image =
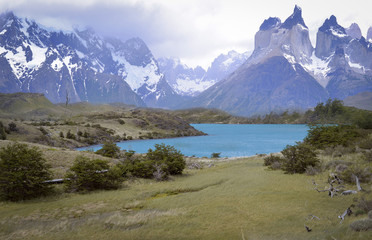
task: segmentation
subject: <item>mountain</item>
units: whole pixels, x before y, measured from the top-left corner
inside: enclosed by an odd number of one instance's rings
[[[211,64],[203,78],[204,81],[212,82],[216,83],[225,78],[237,69],[247,60],[251,53],[252,52],[249,52],[239,53],[233,50],[232,50],[225,54],[221,54],[216,58],[214,60]]]
[[[206,72],[202,67],[191,68],[184,64],[179,59],[173,58],[162,58],[158,59],[160,70],[164,75],[171,87],[179,94],[183,96],[196,96],[211,86],[229,75],[245,62],[249,56],[249,51],[241,54],[235,51],[231,51],[226,54],[220,54],[212,63]]]
[[[183,96],[194,96],[205,90],[206,88],[210,87],[213,83],[208,82],[202,80],[206,72],[202,67],[198,66],[194,68],[189,67],[181,62],[180,59],[174,58],[160,58],[156,61],[158,61],[160,70],[167,80],[170,86],[179,94]]]
[[[358,24],[357,23],[353,23],[349,26],[350,27],[345,29],[346,34],[353,38],[360,39],[362,36],[361,30]]]
[[[372,111],[372,92],[361,92],[356,95],[347,97],[344,101],[345,106],[358,107],[356,108]]]
[[[325,67],[323,73],[324,86],[329,93],[330,97],[333,98],[343,99],[364,91],[372,91],[372,44],[367,42],[363,36],[359,38],[354,38],[355,36],[347,34],[348,30],[339,25],[335,16],[329,17],[319,29],[317,35],[317,40],[315,54],[319,62],[322,62]]]
[[[222,109],[236,115],[249,116],[266,114],[272,112],[282,112],[286,110],[300,110],[304,111],[315,106],[318,102],[324,102],[328,97],[342,99],[366,91],[372,92],[372,80],[371,76],[372,62],[372,44],[361,35],[359,26],[355,23],[346,29],[339,25],[335,16],[330,16],[318,30],[315,49],[312,45],[309,36],[309,30],[302,17],[302,9],[296,5],[293,12],[283,23],[278,17],[270,17],[263,22],[255,36],[255,48],[252,54],[243,65],[226,78],[208,89],[183,107],[193,107],[197,106]]]
[[[169,86],[160,72],[156,60],[144,42],[138,38],[133,38],[124,42],[117,39],[104,39],[97,35],[92,29],[64,31],[51,30],[41,26],[34,21],[18,18],[12,12],[0,14],[0,92],[9,93],[20,91],[42,93],[54,103],[65,102],[67,97],[72,102],[86,101],[94,103],[119,102],[141,106],[163,106],[163,103],[177,95]]]
[[[368,31],[367,32],[367,41],[372,42],[372,27],[369,27]]]
[[[199,106],[222,109],[236,115],[248,116],[257,115],[261,115],[272,112],[280,112],[288,109],[295,110],[300,110],[309,108],[314,106],[319,102],[325,101],[328,97],[326,90],[306,71],[302,65],[310,62],[313,50],[309,37],[309,31],[302,18],[302,10],[296,6],[292,15],[282,23],[279,18],[272,18],[266,19],[260,27],[255,37],[255,50],[245,63],[225,79],[219,82],[202,93],[197,98],[190,102],[190,106]]]

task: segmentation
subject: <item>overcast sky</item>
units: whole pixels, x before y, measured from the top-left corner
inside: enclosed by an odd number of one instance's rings
[[[242,52],[254,49],[254,36],[262,22],[269,17],[278,17],[283,21],[292,14],[295,4],[299,5],[302,9],[304,21],[309,28],[312,42],[315,46],[315,38],[317,30],[328,17],[332,14],[336,16],[340,25],[347,27],[354,22],[358,23],[365,37],[368,28],[372,25],[372,0],[260,0],[256,1],[242,0],[0,0],[0,11],[14,11],[18,16],[31,18],[47,26],[53,25],[59,28],[73,25],[81,28],[89,26],[101,35],[117,37],[124,40],[133,37],[139,37],[143,39],[156,57],[177,57],[190,66],[200,65],[207,68],[215,57],[232,49]]]

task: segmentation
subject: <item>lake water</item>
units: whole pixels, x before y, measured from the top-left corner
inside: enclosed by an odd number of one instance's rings
[[[260,124],[256,125],[236,124],[192,124],[193,127],[208,134],[208,136],[188,137],[165,139],[141,140],[127,141],[116,143],[123,150],[133,150],[139,153],[146,153],[149,148],[155,149],[153,145],[163,143],[173,146],[187,156],[206,157],[210,157],[212,153],[221,153],[221,157],[228,157],[249,156],[262,153],[268,153],[279,152],[289,144],[293,145],[297,141],[302,141],[307,134],[308,127],[305,125],[279,124]],[[91,149],[96,150],[100,149],[101,145],[97,145],[79,149],[80,150]]]

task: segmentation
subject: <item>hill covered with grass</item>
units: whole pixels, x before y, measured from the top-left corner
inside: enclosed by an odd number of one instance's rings
[[[72,148],[102,143],[105,141],[121,141],[137,139],[144,139],[161,138],[202,135],[204,134],[191,126],[184,120],[165,111],[161,111],[154,109],[144,109],[122,104],[109,104],[95,105],[84,102],[71,104],[62,104],[54,105],[41,94],[19,93],[14,94],[1,94],[0,99],[0,121],[4,127],[6,134],[6,139],[11,140],[38,143],[51,146]]]

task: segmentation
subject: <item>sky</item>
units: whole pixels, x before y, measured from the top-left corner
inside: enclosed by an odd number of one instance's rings
[[[53,26],[58,29],[69,29],[69,25],[80,28],[91,27],[100,35],[115,37],[125,40],[134,37],[139,37],[143,39],[150,49],[155,57],[176,57],[191,67],[199,65],[207,69],[215,57],[222,53],[226,54],[230,50],[235,50],[239,52],[254,51],[254,37],[263,21],[269,17],[278,17],[284,22],[287,17],[291,15],[296,4],[302,8],[302,15],[309,30],[312,43],[315,47],[316,33],[323,22],[332,15],[336,16],[339,24],[345,28],[354,22],[358,23],[364,37],[372,23],[372,1],[368,0],[262,0],[255,1],[243,0],[0,0],[0,11],[13,11],[18,16],[33,19],[48,27]]]

